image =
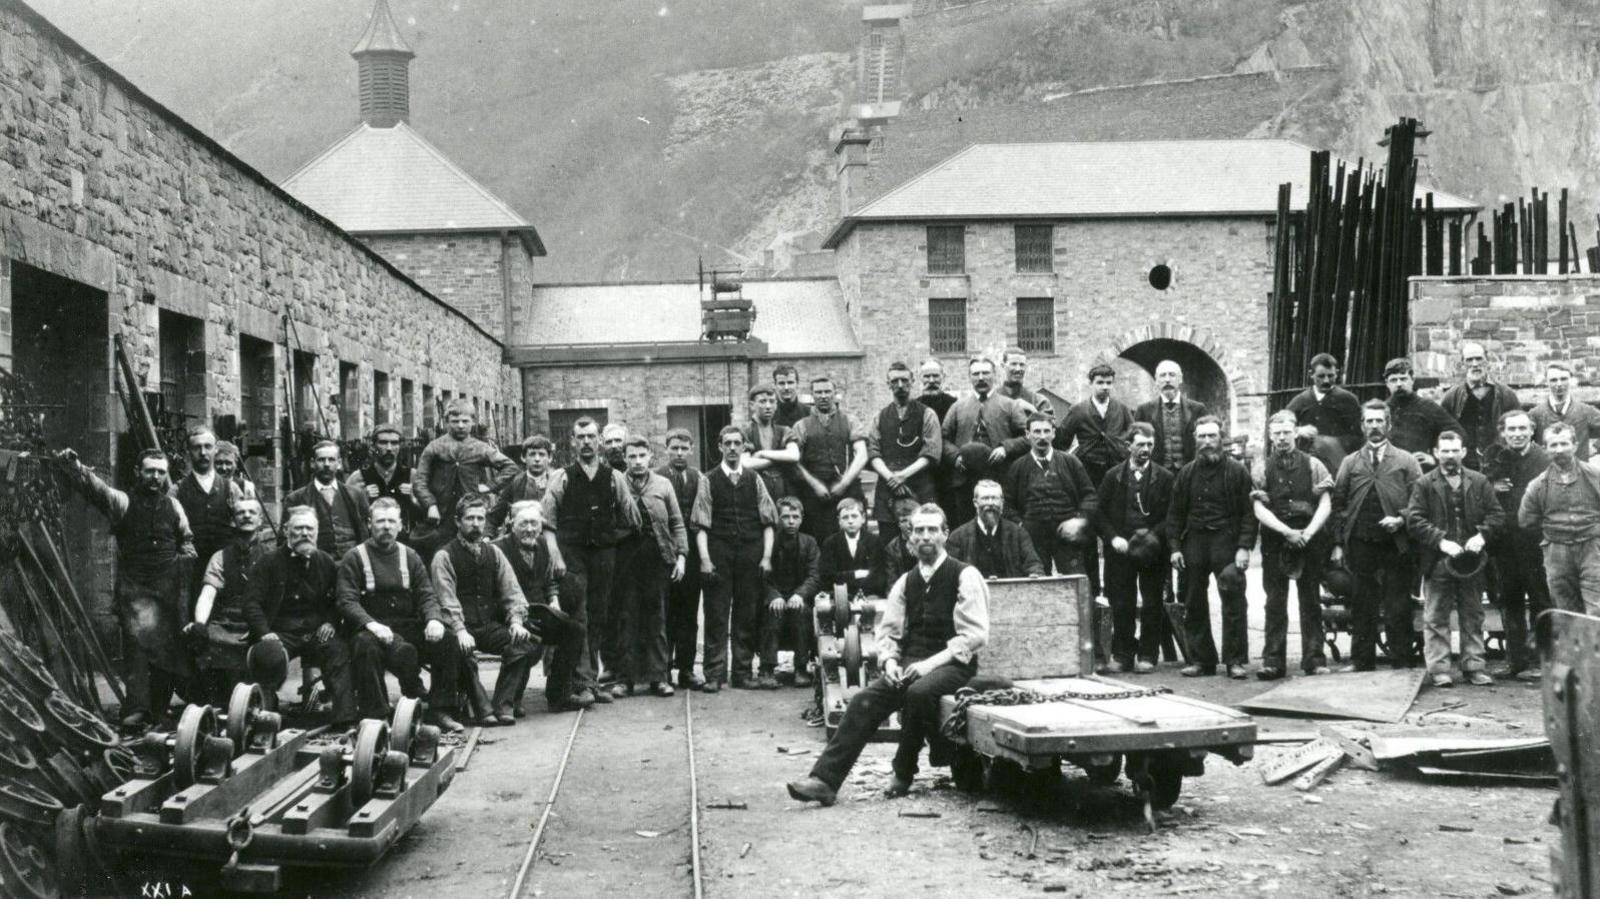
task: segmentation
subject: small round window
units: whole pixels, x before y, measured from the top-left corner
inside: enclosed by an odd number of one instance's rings
[[[1150,286],[1157,290],[1166,290],[1171,286],[1172,274],[1170,267],[1164,264],[1157,264],[1149,270],[1148,279]]]

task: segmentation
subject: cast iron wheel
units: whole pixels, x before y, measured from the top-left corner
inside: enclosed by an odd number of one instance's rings
[[[952,761],[951,772],[953,783],[958,790],[971,794],[978,794],[983,792],[985,784],[984,767],[983,761],[976,751],[967,746],[958,746],[955,751],[955,757]]]
[[[56,816],[54,855],[59,886],[65,895],[84,895],[87,882],[87,866],[89,862],[84,836],[84,805],[64,809]]]
[[[410,755],[412,741],[421,719],[421,704],[418,698],[402,697],[396,705],[390,723],[388,739],[390,749]]]
[[[201,769],[201,752],[205,739],[217,733],[216,716],[212,706],[188,705],[181,716],[176,730],[172,752],[172,763],[174,784],[180,791],[196,783]]]
[[[249,733],[250,726],[256,714],[264,710],[265,702],[263,692],[259,685],[251,683],[239,683],[234,687],[229,700],[226,729],[228,737],[233,741],[235,758],[244,752]]]
[[[1084,769],[1090,781],[1101,786],[1111,786],[1116,784],[1120,775],[1122,766],[1122,755],[1114,752],[1110,764],[1100,765],[1083,765]]]
[[[996,758],[985,758],[982,765],[983,773],[982,778],[984,790],[992,794],[999,795],[1015,796],[1023,791],[1026,780],[1025,773],[1020,765],[1006,759]]]
[[[352,757],[350,775],[350,793],[352,809],[358,809],[371,799],[379,780],[381,767],[390,748],[390,732],[387,723],[373,719],[361,721]]]
[[[855,625],[845,628],[841,663],[843,667],[845,684],[853,688],[863,686],[861,677],[863,658],[860,631]]]
[[[1184,775],[1176,765],[1165,763],[1151,764],[1149,772],[1151,780],[1151,803],[1153,808],[1159,810],[1169,809],[1177,800],[1180,794]]]
[[[851,617],[850,598],[847,587],[836,586],[833,593],[833,617],[836,633],[843,634],[850,625]]]

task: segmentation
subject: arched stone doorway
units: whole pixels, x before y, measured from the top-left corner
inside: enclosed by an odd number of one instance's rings
[[[1154,373],[1158,364],[1166,359],[1176,362],[1184,372],[1184,395],[1203,404],[1229,427],[1233,418],[1233,396],[1229,378],[1213,356],[1195,343],[1169,337],[1154,337],[1137,341],[1120,348],[1117,356],[1107,361],[1117,370],[1117,394],[1119,399],[1132,408],[1157,397]]]

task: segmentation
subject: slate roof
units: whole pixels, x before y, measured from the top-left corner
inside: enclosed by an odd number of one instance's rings
[[[1291,182],[1293,207],[1302,210],[1308,196],[1309,147],[1286,139],[987,144],[970,147],[844,218],[823,244],[834,248],[855,223],[866,221],[907,221],[944,219],[1113,218],[1160,216],[1272,216],[1276,213],[1278,185]],[[1446,211],[1470,211],[1479,208],[1471,201],[1434,190],[1435,209]],[[1416,196],[1423,197],[1431,188],[1419,183]]]
[[[520,233],[536,256],[546,252],[533,226],[456,165],[405,122],[381,129],[363,123],[286,179],[281,187],[352,234],[508,230]]]
[[[533,290],[532,314],[512,345],[542,347],[584,345],[647,344],[696,341],[701,337],[700,294],[697,281],[679,282],[574,284],[536,285]],[[742,295],[755,303],[757,313],[752,336],[767,342],[770,354],[816,356],[855,354],[863,351],[851,324],[838,281],[831,278],[744,280]]]
[[[972,144],[1034,142],[1244,138],[1280,134],[1274,126],[1299,105],[1329,102],[1338,87],[1339,73],[1330,67],[1312,66],[1269,72],[1234,74],[1092,89],[1047,96],[1030,101],[965,109],[903,110],[888,126],[881,153],[868,168],[867,197],[877,198]]]

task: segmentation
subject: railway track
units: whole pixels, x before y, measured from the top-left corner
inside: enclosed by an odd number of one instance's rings
[[[508,897],[514,899],[537,895],[574,895],[599,865],[624,864],[641,877],[652,878],[670,871],[671,881],[640,884],[658,895],[686,895],[701,899],[705,893],[700,846],[699,807],[693,724],[693,693],[683,690],[679,715],[668,713],[669,704],[647,697],[631,698],[599,712],[581,711],[575,716],[547,797],[544,801]],[[681,741],[662,740],[646,757],[624,759],[617,748],[630,743],[609,738],[624,731],[651,727],[680,731]],[[686,862],[687,885],[678,875]],[[684,838],[690,843],[686,854],[680,849]]]

